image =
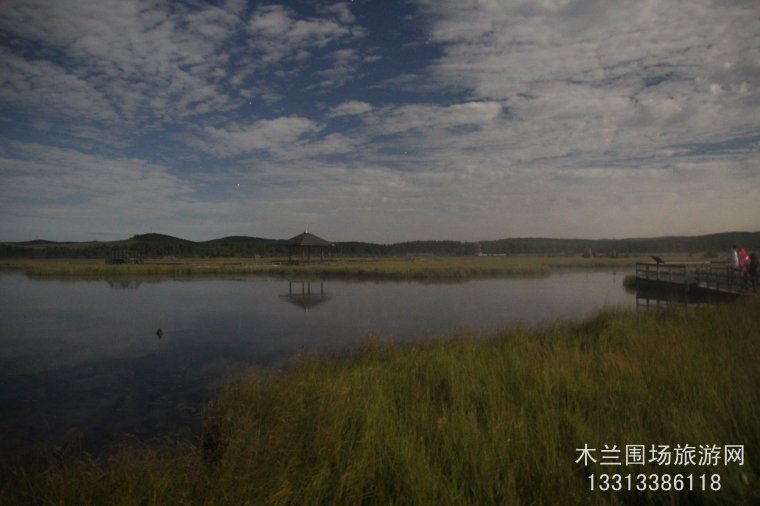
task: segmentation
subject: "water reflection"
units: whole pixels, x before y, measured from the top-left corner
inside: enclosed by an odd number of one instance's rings
[[[196,434],[200,429],[201,413],[220,385],[251,366],[268,370],[288,364],[301,350],[316,354],[341,353],[372,334],[404,343],[434,335],[445,337],[454,329],[467,329],[478,333],[516,324],[538,325],[585,317],[603,306],[634,306],[634,294],[626,293],[616,274],[608,271],[570,271],[540,278],[480,279],[463,283],[373,282],[266,279],[241,277],[123,280],[32,280],[22,274],[0,274],[0,404],[4,411],[0,421],[0,455],[21,454],[37,443],[60,444],[72,433],[80,434],[82,447],[95,452],[124,433],[144,438],[185,428]]]
[[[306,281],[302,280],[298,281],[288,280],[288,293],[279,296],[285,300],[301,308],[306,312],[318,305],[331,300],[332,294],[325,292],[323,281],[314,282],[314,289],[312,289],[312,281]]]
[[[735,299],[739,295],[726,293],[712,293],[696,290],[692,290],[682,287],[666,287],[644,286],[636,289],[636,309],[645,311],[662,309],[672,305],[690,308],[699,308]]]
[[[114,281],[108,280],[107,282],[111,289],[135,289],[139,288],[142,283],[142,280],[122,280]]]
[[[714,302],[703,300],[695,300],[686,294],[668,294],[645,292],[637,292],[636,297],[636,309],[645,311],[662,309],[672,305],[676,305],[684,307],[691,307],[696,308],[705,306]]]

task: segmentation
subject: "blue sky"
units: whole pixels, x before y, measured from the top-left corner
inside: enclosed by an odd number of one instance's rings
[[[331,240],[394,242],[415,239],[476,240],[532,236],[608,238],[698,234],[760,228],[760,3],[755,1],[655,0],[383,0],[259,2],[172,2],[120,0],[3,0],[0,8],[0,240],[108,240],[153,231],[200,241],[234,234],[285,239],[307,229]]]

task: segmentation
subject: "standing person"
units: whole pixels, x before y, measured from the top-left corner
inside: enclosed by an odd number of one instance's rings
[[[729,266],[731,270],[738,271],[739,269],[739,258],[738,254],[737,247],[738,246],[734,245],[731,250],[730,257]]]
[[[748,270],[749,266],[749,259],[747,255],[746,249],[744,247],[740,247],[738,251],[739,272],[741,272],[743,285],[744,289],[747,290],[749,286],[749,274]]]
[[[749,274],[753,290],[753,291],[757,292],[758,280],[758,257],[756,252],[752,252],[749,257]]]

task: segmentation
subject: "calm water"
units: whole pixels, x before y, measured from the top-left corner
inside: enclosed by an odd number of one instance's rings
[[[425,284],[409,282],[371,282],[316,281],[306,284],[284,280],[232,279],[113,281],[37,281],[16,273],[0,274],[0,450],[6,455],[24,455],[39,445],[76,445],[94,451],[127,434],[146,439],[165,432],[184,432],[191,437],[199,430],[202,410],[222,383],[247,367],[276,368],[302,352],[342,352],[371,334],[404,342],[429,334],[445,334],[460,327],[485,332],[520,322],[535,325],[585,317],[604,306],[634,307],[636,298],[622,288],[623,271],[574,271],[543,278],[479,280],[456,284]],[[160,328],[165,332],[159,340],[155,331]]]

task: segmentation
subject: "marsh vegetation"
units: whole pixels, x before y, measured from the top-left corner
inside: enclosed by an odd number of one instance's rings
[[[0,497],[3,504],[625,504],[750,504],[760,500],[757,456],[760,452],[760,364],[755,357],[760,345],[760,303],[754,298],[740,303],[690,310],[674,307],[658,313],[607,310],[583,322],[535,330],[518,327],[496,333],[487,339],[462,331],[452,338],[398,347],[381,340],[368,340],[351,358],[305,358],[283,372],[266,378],[252,371],[226,387],[204,415],[204,432],[197,444],[170,441],[125,444],[100,457],[74,452],[53,455],[35,467],[7,469]],[[608,445],[744,445],[745,464],[659,467],[652,462],[628,472],[720,474],[719,492],[590,492],[587,475],[606,471],[576,463],[579,448],[586,444],[596,449]]]
[[[527,255],[523,256],[445,257],[415,256],[400,258],[344,258],[306,264],[288,265],[286,261],[236,258],[147,260],[142,264],[107,264],[100,260],[74,259],[49,260],[29,259],[7,260],[0,262],[0,269],[11,269],[22,270],[30,276],[43,277],[75,277],[97,279],[121,277],[217,275],[254,275],[299,278],[411,279],[414,280],[437,279],[460,279],[532,275],[547,275],[554,269],[577,268],[629,268],[639,261],[650,261],[649,256],[637,256],[617,258],[552,257]],[[684,255],[666,255],[666,259],[673,261],[684,260]]]

